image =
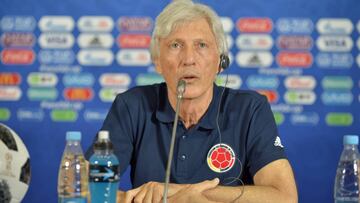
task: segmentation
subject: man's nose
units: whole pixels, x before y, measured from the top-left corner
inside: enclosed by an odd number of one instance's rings
[[[184,47],[182,56],[183,64],[183,65],[188,66],[195,65],[195,60],[196,54],[195,50],[193,46],[185,46],[185,49]]]

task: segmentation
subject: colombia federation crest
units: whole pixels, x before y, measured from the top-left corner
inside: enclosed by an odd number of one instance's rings
[[[214,172],[221,173],[229,171],[234,165],[235,161],[235,154],[232,148],[229,146],[225,144],[221,143],[221,144],[214,145],[209,151],[207,157],[207,163],[210,169],[214,171]]]

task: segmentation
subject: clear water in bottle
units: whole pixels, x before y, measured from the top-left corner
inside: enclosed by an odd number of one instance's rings
[[[67,133],[66,138],[66,146],[62,158],[59,171],[58,180],[58,203],[86,203],[88,195],[88,176],[85,159],[83,155],[80,143],[81,137],[80,132],[71,131]]]
[[[358,144],[359,140],[357,135],[345,135],[344,138],[344,148],[341,155],[340,160],[338,164],[335,181],[334,190],[334,195],[335,203],[359,203],[359,159]]]

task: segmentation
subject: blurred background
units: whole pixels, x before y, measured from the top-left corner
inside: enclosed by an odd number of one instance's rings
[[[21,137],[29,152],[32,171],[30,185],[23,202],[57,202],[57,177],[61,156],[64,149],[66,131],[79,130],[83,133],[82,146],[85,152],[101,125],[116,94],[134,86],[162,82],[162,78],[155,73],[148,49],[155,18],[169,1],[125,0],[64,0],[60,1],[38,0],[0,0],[1,57],[0,68],[0,122],[10,127]],[[299,202],[332,202],[334,180],[337,164],[342,148],[342,137],[346,134],[360,134],[360,15],[360,2],[356,0],[337,1],[333,0],[275,0],[271,1],[259,0],[246,1],[240,0],[204,0],[199,2],[209,5],[220,15],[227,35],[230,49],[231,66],[218,77],[218,84],[224,84],[225,76],[229,76],[228,87],[236,89],[252,89],[266,95],[271,105],[289,159],[294,169],[299,191]],[[126,190],[131,187],[127,173],[121,178],[121,188]]]

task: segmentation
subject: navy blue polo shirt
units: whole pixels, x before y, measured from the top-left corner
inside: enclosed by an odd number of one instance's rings
[[[278,132],[270,106],[265,97],[253,91],[235,90],[226,88],[222,96],[223,87],[214,86],[213,98],[207,111],[197,124],[189,129],[185,128],[181,121],[179,121],[176,136],[170,182],[175,183],[196,183],[216,177],[220,178],[220,185],[238,185],[242,183],[236,177],[240,178],[245,184],[253,184],[252,179],[256,172],[267,164],[278,159],[285,158],[284,150],[278,137]],[[118,95],[112,105],[101,129],[110,131],[110,138],[114,145],[114,152],[120,161],[121,175],[125,171],[129,164],[131,165],[131,179],[134,188],[150,181],[164,182],[164,180],[175,113],[169,102],[167,95],[167,88],[165,83],[136,87]],[[234,166],[230,170],[221,173],[211,170],[207,162],[207,156],[210,149],[215,145],[219,145],[220,141],[233,149],[235,156]],[[216,118],[220,100],[222,100],[218,120],[220,132],[218,132]],[[87,158],[91,155],[92,151],[88,149]]]

